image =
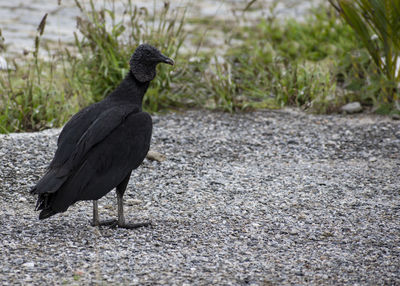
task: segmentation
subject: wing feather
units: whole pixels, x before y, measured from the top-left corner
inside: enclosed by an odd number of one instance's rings
[[[103,140],[116,128],[121,124],[128,114],[133,113],[137,113],[139,109],[136,105],[120,105],[108,109],[95,118],[93,114],[85,117],[85,120],[81,119],[83,125],[78,128],[79,116],[73,120],[75,123],[68,125],[63,130],[67,129],[66,133],[60,135],[72,137],[59,140],[59,146],[56,152],[55,158],[51,164],[48,171],[36,185],[30,191],[35,194],[50,193],[56,192],[62,186],[72,173],[78,169],[83,162],[86,155],[91,148]],[[93,118],[90,125],[82,133],[82,126],[88,125],[88,118]],[[69,130],[73,130],[74,124],[77,130],[75,135],[68,134]],[[77,134],[81,135],[78,138]]]
[[[77,168],[81,164],[85,157],[88,152],[97,144],[102,141],[106,138],[112,133],[114,129],[118,128],[124,121],[128,115],[135,113],[139,111],[138,107],[134,105],[123,105],[111,108],[101,114],[90,126],[83,134],[78,141],[68,160],[67,161],[60,170],[59,175],[62,176],[69,173]]]
[[[62,166],[70,156],[70,155],[74,149],[76,144],[81,137],[84,133],[98,117],[101,113],[105,111],[107,107],[105,104],[97,103],[84,108],[80,111],[71,118],[64,127],[61,132],[58,139],[57,144],[58,147],[55,154],[54,158],[50,164],[50,168],[56,168]]]
[[[88,142],[82,150],[88,150],[81,155],[77,155],[81,160],[78,168],[54,196],[50,201],[51,207],[54,211],[59,212],[65,211],[70,205],[79,200],[95,200],[100,198],[117,186],[131,171],[139,166],[144,159],[149,149],[152,130],[152,123],[150,115],[143,112],[137,113],[128,113],[124,120],[117,125],[107,136],[100,135],[96,140],[86,140]]]

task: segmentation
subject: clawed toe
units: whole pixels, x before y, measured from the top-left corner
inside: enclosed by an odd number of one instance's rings
[[[119,222],[115,219],[111,219],[109,220],[99,221],[95,222],[91,221],[91,225],[94,226],[105,226],[116,227],[118,223]]]
[[[131,223],[122,223],[124,224],[118,223],[119,222],[115,219],[111,219],[109,220],[99,221],[95,222],[91,221],[91,225],[94,226],[107,226],[113,228],[117,228],[115,227],[129,229],[134,229],[142,227],[147,227],[151,225],[151,222]]]
[[[141,223],[130,223],[118,224],[118,227],[121,228],[130,229],[134,229],[142,227],[146,227],[151,225],[151,222],[143,222]]]

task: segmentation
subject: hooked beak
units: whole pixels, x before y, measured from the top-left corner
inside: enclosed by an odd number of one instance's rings
[[[173,66],[174,64],[174,60],[171,59],[165,56],[163,56],[163,61],[161,61],[165,63]]]

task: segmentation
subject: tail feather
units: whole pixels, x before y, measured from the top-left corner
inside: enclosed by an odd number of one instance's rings
[[[39,194],[35,208],[35,211],[41,211],[39,215],[39,218],[40,220],[45,219],[57,213],[57,212],[52,209],[51,204],[52,197],[56,194],[54,193],[50,194],[44,193],[46,194]]]
[[[50,194],[39,194],[36,204],[35,209],[35,211],[42,210],[48,207],[49,203],[49,198]]]
[[[69,176],[62,176],[64,177],[57,176],[57,170],[50,169],[39,181],[35,186],[31,188],[30,193],[33,194],[38,194],[38,197],[35,208],[36,211],[41,211],[39,217],[41,220],[49,217],[57,213],[52,209],[51,205],[55,195],[61,188]]]
[[[40,212],[39,217],[39,219],[42,220],[50,217],[56,214],[57,212],[54,211],[49,207],[44,209]]]

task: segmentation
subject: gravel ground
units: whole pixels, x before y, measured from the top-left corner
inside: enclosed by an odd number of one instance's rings
[[[36,133],[0,135],[0,252],[0,285],[99,284],[150,285],[158,284],[197,285],[267,285],[300,284],[400,285],[400,121],[366,115],[348,116],[316,116],[288,109],[279,111],[263,111],[236,115],[198,111],[155,116],[152,149],[167,155],[167,160],[161,163],[147,160],[133,174],[125,196],[127,219],[136,222],[152,220],[152,227],[133,230],[91,227],[88,223],[92,214],[91,202],[79,202],[64,213],[39,223],[34,207],[35,199],[27,191],[43,173],[54,152],[58,129]],[[116,216],[116,197],[113,191],[100,201],[100,213],[104,219]]]

